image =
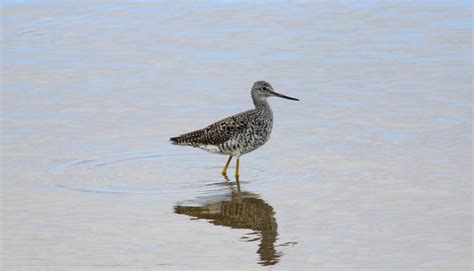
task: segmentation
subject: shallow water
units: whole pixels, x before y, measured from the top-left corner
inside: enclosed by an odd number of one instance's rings
[[[472,224],[471,7],[469,1],[396,1],[389,3],[346,1],[287,4],[275,1],[255,5],[207,2],[118,4],[113,1],[93,5],[79,2],[8,1],[4,1],[2,29],[2,270],[38,270],[237,269],[248,270],[269,267],[283,270],[312,269],[469,269],[472,263]],[[271,81],[276,91],[299,98],[300,102],[271,98],[275,120],[272,138],[264,147],[241,158],[240,194],[234,178],[227,180],[219,174],[226,157],[168,144],[168,138],[206,125],[221,118],[252,107],[248,91],[255,80]]]

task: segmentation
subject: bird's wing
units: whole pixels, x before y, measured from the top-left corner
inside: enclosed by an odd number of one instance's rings
[[[216,122],[203,129],[198,130],[172,138],[171,139],[172,142],[179,145],[193,145],[197,144],[210,145],[218,145],[223,143],[230,139],[233,136],[244,131],[248,128],[249,116],[251,110],[232,116]]]

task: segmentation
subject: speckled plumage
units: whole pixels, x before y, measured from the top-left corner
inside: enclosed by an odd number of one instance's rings
[[[213,153],[227,154],[238,157],[244,154],[254,150],[263,145],[269,138],[271,133],[273,120],[272,113],[270,107],[262,107],[246,111],[221,120],[205,128],[182,135],[178,137],[170,138],[173,143],[179,145],[187,145],[200,148]]]
[[[242,155],[250,152],[258,148],[267,142],[271,134],[273,122],[273,116],[272,111],[268,103],[267,98],[271,96],[276,96],[293,100],[298,100],[275,92],[270,84],[264,81],[259,81],[253,84],[251,92],[255,109],[249,110],[221,120],[210,125],[205,128],[184,134],[177,137],[170,138],[172,144],[196,147],[213,153],[224,154],[239,158]]]

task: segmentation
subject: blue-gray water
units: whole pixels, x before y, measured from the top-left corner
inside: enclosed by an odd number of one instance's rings
[[[374,270],[468,270],[472,264],[472,67],[472,9],[470,1],[337,1],[237,3],[227,2],[154,2],[6,1],[2,10],[2,270],[120,270],[261,269],[270,266],[277,270],[355,269]],[[227,158],[193,149],[168,145],[169,137],[203,127],[219,119],[252,107],[249,92],[253,81],[268,80],[278,92],[299,98],[300,102],[271,98],[275,120],[272,138],[264,147],[241,158],[241,194],[236,193],[233,176],[227,182],[219,173]]]

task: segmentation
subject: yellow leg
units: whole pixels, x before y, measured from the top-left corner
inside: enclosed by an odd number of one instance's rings
[[[238,177],[239,177],[239,157],[236,162],[236,167],[235,176]]]
[[[232,159],[232,156],[229,156],[228,160],[226,164],[223,169],[222,174],[223,176],[227,176],[227,170],[230,163]]]

